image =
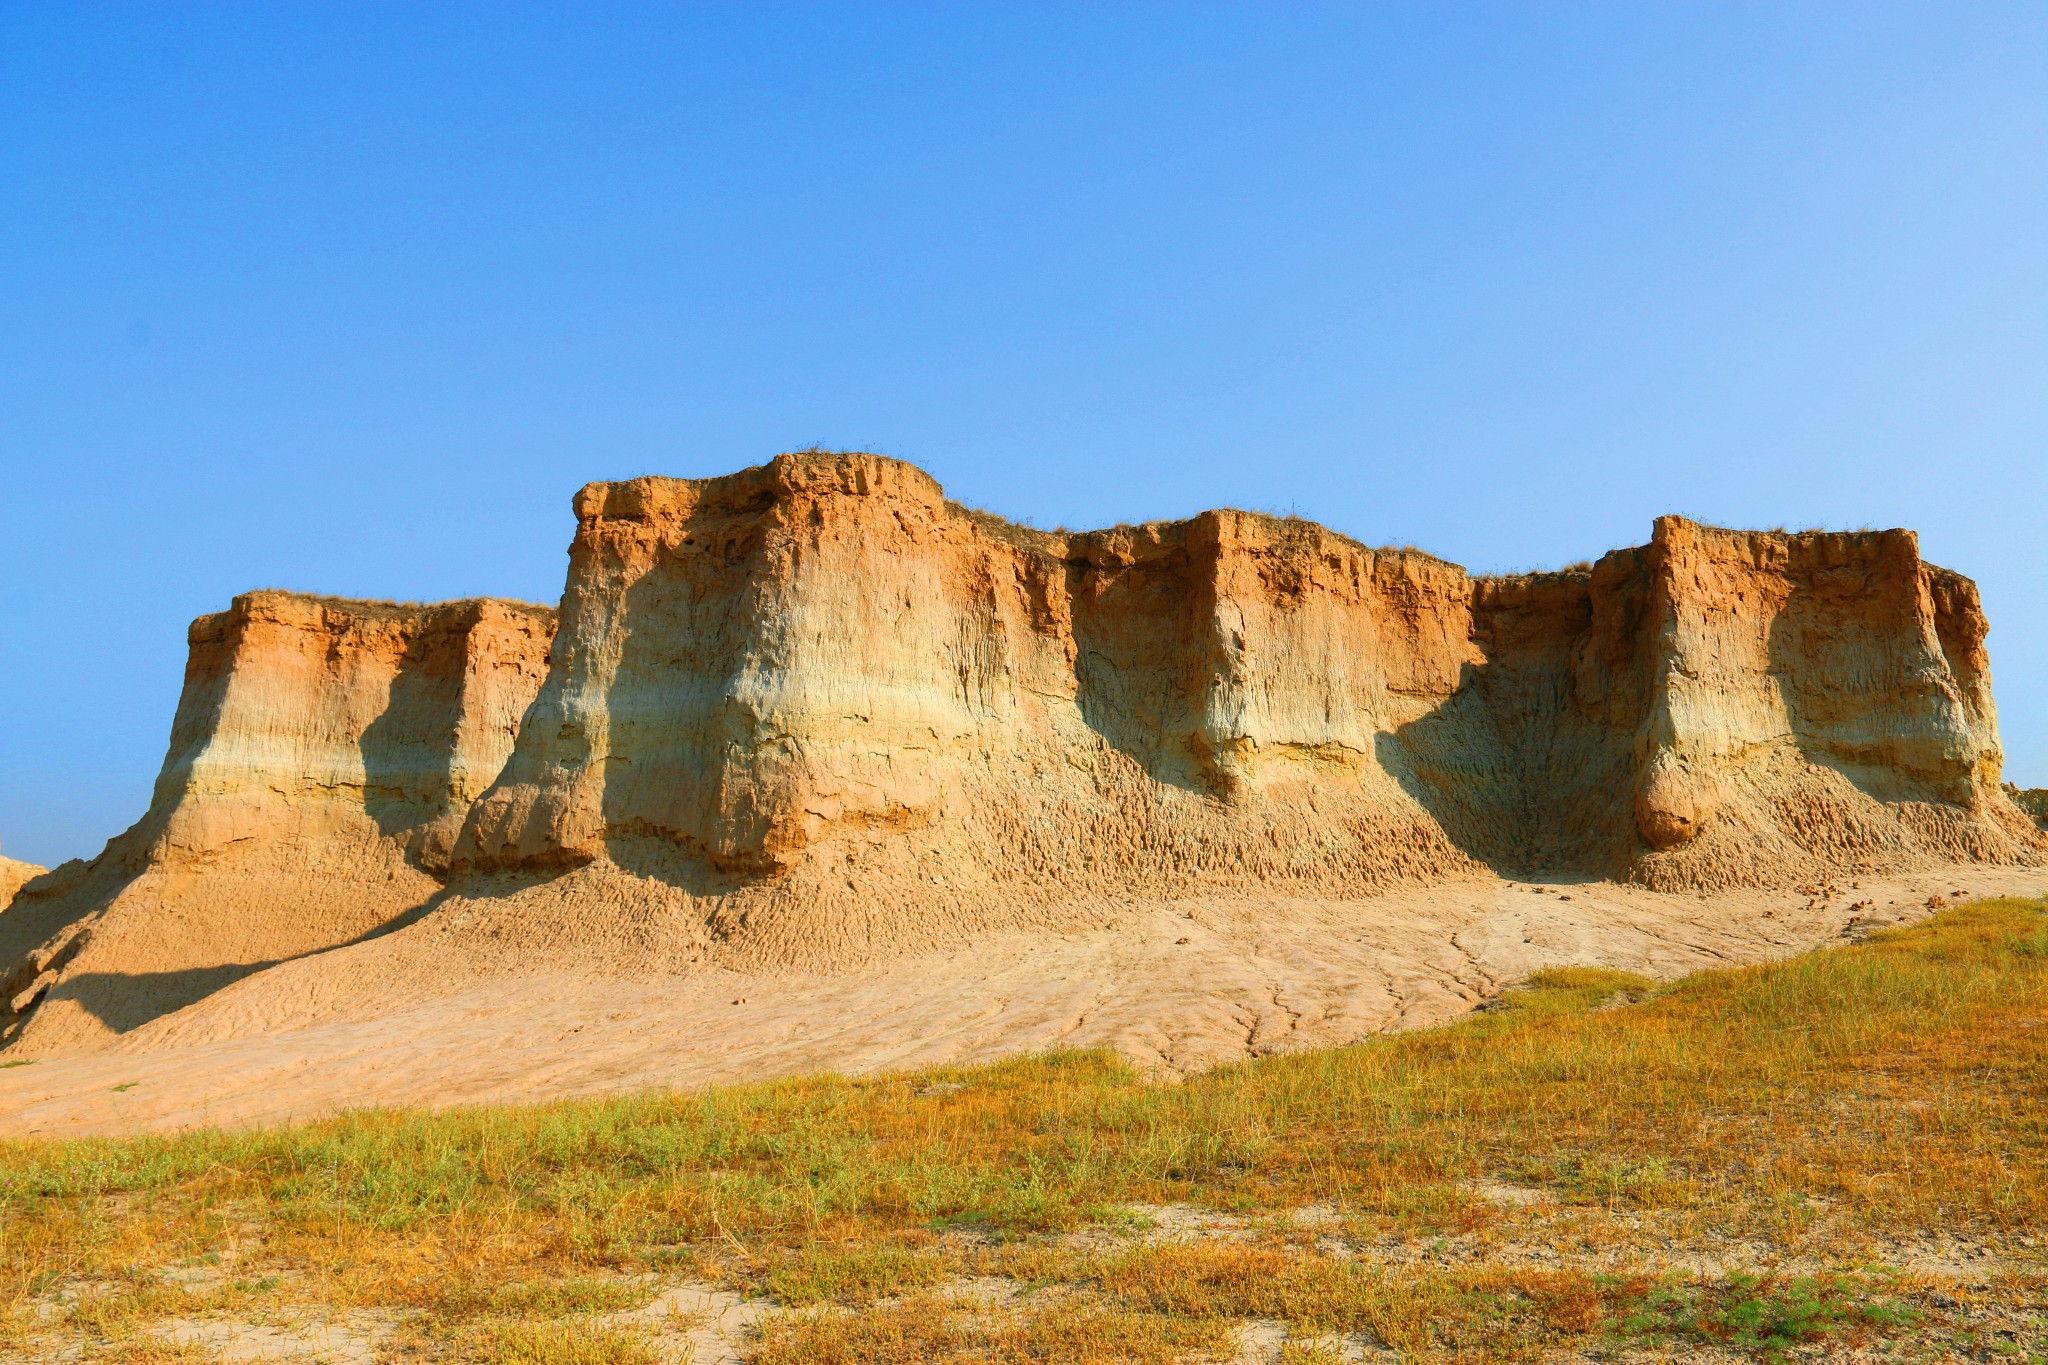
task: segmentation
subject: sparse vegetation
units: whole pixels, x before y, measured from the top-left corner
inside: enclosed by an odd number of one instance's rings
[[[532,1323],[514,1321],[496,1324],[466,1343],[468,1356],[497,1365],[653,1365],[660,1357],[635,1335],[614,1329],[548,1321]]]
[[[0,1145],[0,1357],[210,1360],[166,1325],[220,1319],[291,1326],[356,1313],[386,1324],[385,1354],[454,1361],[627,1365],[678,1357],[685,1336],[647,1307],[670,1286],[695,1282],[773,1305],[741,1346],[760,1362],[1227,1360],[1246,1322],[1273,1324],[1272,1359],[1330,1361],[1367,1347],[1411,1358],[1534,1359],[1559,1352],[1711,1350],[1762,1359],[1887,1345],[1922,1355],[2048,1353],[2048,910],[2007,900],[1945,911],[1927,924],[1774,966],[1701,975],[1668,987],[1605,971],[1552,971],[1458,1025],[1220,1070],[1175,1087],[1152,1086],[1104,1054],[1062,1054],[910,1077],[809,1079],[687,1094],[441,1113],[367,1112],[285,1130]]]

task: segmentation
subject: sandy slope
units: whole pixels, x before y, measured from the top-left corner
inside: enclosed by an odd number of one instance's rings
[[[851,1073],[980,1060],[1054,1046],[1113,1046],[1167,1077],[1268,1052],[1339,1044],[1378,1030],[1441,1023],[1546,965],[1608,965],[1666,979],[1706,967],[1771,960],[1925,912],[1930,895],[2048,894],[2048,870],[1967,868],[1844,886],[1824,904],[1784,891],[1671,896],[1609,883],[1527,885],[1486,879],[1356,901],[1198,898],[1138,912],[1114,927],[1078,932],[1019,930],[970,946],[837,976],[751,975],[703,965],[658,975],[537,965],[520,972],[477,956],[475,932],[425,920],[396,934],[267,971],[124,1037],[113,1052],[48,1054],[0,1072],[0,1135],[65,1135],[284,1121],[370,1104],[450,1105],[687,1086],[829,1070]],[[340,994],[326,1003],[299,996],[293,1007],[312,1023],[270,1032],[265,1016],[295,979]]]

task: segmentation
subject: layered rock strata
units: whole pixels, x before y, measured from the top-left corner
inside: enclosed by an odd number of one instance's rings
[[[194,626],[192,671],[152,813],[93,867],[58,873],[0,920],[0,963],[29,961],[54,1003],[88,970],[207,971],[303,954],[431,904],[451,934],[484,899],[535,954],[605,951],[651,970],[697,961],[835,968],[1019,925],[1095,922],[1186,893],[1364,896],[1394,884],[1495,873],[1619,878],[1664,891],[1783,885],[1957,862],[2041,863],[2048,841],[2003,789],[1981,609],[1969,580],[1922,562],[1912,533],[1732,532],[1663,517],[1648,543],[1560,573],[1482,579],[1416,550],[1373,550],[1311,523],[1230,511],[1082,534],[1028,530],[954,504],[917,468],[881,456],[804,453],[714,480],[645,478],[582,489],[561,616],[498,602],[401,609],[259,593]],[[138,906],[66,965],[34,907]],[[44,1020],[30,1037],[84,1037]]]
[[[1929,859],[2038,857],[2039,840],[2002,791],[1981,608],[1968,580],[1921,562],[1912,533],[1745,533],[1661,518],[1647,546],[1611,553],[1588,570],[1487,580],[1415,551],[1374,551],[1309,523],[1231,512],[1078,535],[1026,531],[949,504],[928,476],[881,456],[791,457],[720,480],[645,479],[584,489],[553,669],[502,778],[471,812],[455,857],[467,867],[561,868],[652,847],[727,878],[780,878],[825,867],[867,899],[898,897],[913,866],[964,885],[1153,891],[1220,877],[1360,893],[1396,876],[1449,876],[1476,866],[1575,871],[1677,888],[1770,883]]]
[[[1025,531],[954,509],[921,471],[880,457],[786,460],[727,479],[595,485],[583,491],[554,665],[504,775],[469,815],[456,858],[467,867],[546,869],[606,859],[681,858],[714,879],[779,879],[807,869],[871,898],[1032,881],[1070,892],[1158,887],[1208,875],[1261,880],[1335,874],[1346,884],[1465,870],[1470,863],[1372,758],[1376,737],[1452,691],[1471,651],[1462,571],[1419,553],[1375,554],[1314,527],[1228,513],[1068,538]]]
[[[260,591],[237,598],[230,611],[197,619],[189,632],[191,654],[167,760],[151,810],[164,818],[158,840],[169,859],[191,863],[249,847],[325,859],[337,842],[387,846],[429,871],[443,870],[467,808],[500,773],[524,711],[541,685],[554,622],[550,609],[489,598],[418,607]]]
[[[1641,734],[1645,759],[1635,785],[1638,829],[1654,851],[1633,869],[1653,885],[1769,884],[1804,866],[1829,871],[1906,865],[1914,859],[2005,861],[2033,856],[2040,842],[2000,787],[2001,754],[1984,642],[1988,628],[1974,585],[1966,577],[1922,563],[1911,531],[1785,534],[1722,531],[1668,518],[1660,521],[1649,552],[1659,598],[1654,637],[1655,691]]]
[[[0,1024],[40,1002],[44,1025],[90,1036],[258,966],[342,943],[375,929],[436,893],[464,813],[497,774],[511,748],[520,717],[540,686],[554,621],[549,609],[489,599],[417,607],[256,591],[191,624],[189,662],[165,761],[148,813],[91,863],[71,863],[25,887],[0,921]]]

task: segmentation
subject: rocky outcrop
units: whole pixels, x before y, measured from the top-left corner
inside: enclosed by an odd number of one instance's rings
[[[92,1035],[259,965],[327,947],[373,931],[436,893],[464,813],[503,765],[522,713],[540,686],[554,617],[548,609],[488,599],[418,607],[258,591],[191,625],[189,662],[167,755],[148,813],[93,862],[68,864],[24,891],[0,919],[0,1024],[41,1002],[39,1025],[46,1033]]]
[[[455,927],[481,897],[520,919],[531,952],[582,951],[599,906],[625,960],[838,966],[1024,924],[1098,922],[1183,893],[1360,896],[1397,884],[1495,872],[1607,877],[1664,890],[1777,885],[1970,861],[2040,863],[2048,842],[2003,789],[1981,609],[1969,580],[1922,562],[1912,533],[1733,532],[1662,518],[1648,543],[1564,572],[1484,579],[1418,551],[1372,549],[1308,522],[1231,511],[1085,533],[1031,531],[951,503],[921,470],[881,456],[807,453],[708,481],[646,478],[582,489],[558,633],[547,611],[487,601],[415,609],[257,593],[193,627],[193,664],[152,813],[93,866],[59,871],[0,919],[0,962],[30,963],[47,996],[29,1039],[87,1036],[58,1009],[91,973],[234,971],[342,941],[433,903]]]
[[[787,456],[759,469],[708,481],[645,479],[584,489],[553,669],[503,777],[470,814],[456,857],[470,868],[557,868],[661,851],[730,878],[784,878],[822,861],[870,901],[901,895],[908,868],[942,860],[948,881],[1050,894],[1096,888],[1145,893],[1234,876],[1356,894],[1397,876],[1450,876],[1479,864],[1626,877],[1669,888],[1770,883],[1939,859],[2034,859],[2041,845],[2002,791],[1980,605],[1967,579],[1921,563],[1912,533],[1741,533],[1661,518],[1649,544],[1567,573],[1487,580],[1415,551],[1375,551],[1308,523],[1231,512],[1081,535],[1031,532],[952,505],[921,471],[879,456]]]
[[[1421,554],[1377,554],[1314,527],[1229,513],[1068,538],[1024,531],[953,508],[921,471],[879,456],[785,460],[723,480],[639,480],[584,489],[554,664],[504,775],[471,813],[457,857],[469,866],[547,868],[620,857],[651,844],[731,878],[778,877],[813,861],[854,862],[862,894],[897,895],[910,866],[943,862],[943,882],[961,887],[1035,881],[1064,892],[1160,885],[1204,874],[1286,878],[1346,867],[1346,884],[1401,872],[1445,874],[1469,864],[1373,761],[1374,734],[1455,687],[1468,646],[1463,573]]]
[[[156,857],[186,864],[252,848],[325,861],[336,844],[386,845],[428,871],[443,870],[466,809],[497,775],[544,673],[554,614],[545,608],[487,599],[421,607],[261,592],[237,598],[231,610],[193,622],[186,682],[152,809],[163,818]]]
[[[1960,575],[1922,563],[1911,531],[1788,534],[1722,531],[1668,518],[1660,521],[1649,552],[1656,592],[1654,701],[1642,730],[1643,764],[1636,786],[1637,826],[1653,851],[1634,870],[1652,885],[1772,884],[1802,870],[1844,871],[1908,865],[1915,859],[2008,861],[2036,856],[2039,841],[1999,786],[2001,758],[1984,641],[1988,629],[1974,585]]]

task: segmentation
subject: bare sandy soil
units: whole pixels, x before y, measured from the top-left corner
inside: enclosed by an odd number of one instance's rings
[[[965,1063],[1056,1047],[1114,1047],[1165,1079],[1262,1054],[1342,1044],[1378,1031],[1444,1023],[1546,966],[1607,966],[1666,980],[1705,968],[1769,961],[1928,914],[1930,897],[2048,894],[2048,870],[1976,867],[1843,884],[1824,899],[1781,891],[1672,895],[1608,883],[1515,883],[1488,878],[1358,900],[1194,899],[1137,911],[1114,927],[1082,932],[1016,931],[958,949],[851,973],[754,975],[704,966],[667,974],[506,967],[465,957],[461,939],[426,920],[392,936],[277,967],[121,1038],[111,1051],[45,1053],[0,1070],[0,1136],[63,1136],[286,1122],[369,1105],[446,1106],[682,1087],[827,1071],[854,1073]],[[255,1011],[278,998],[263,978],[295,970],[348,994],[298,1027],[272,1028]]]

